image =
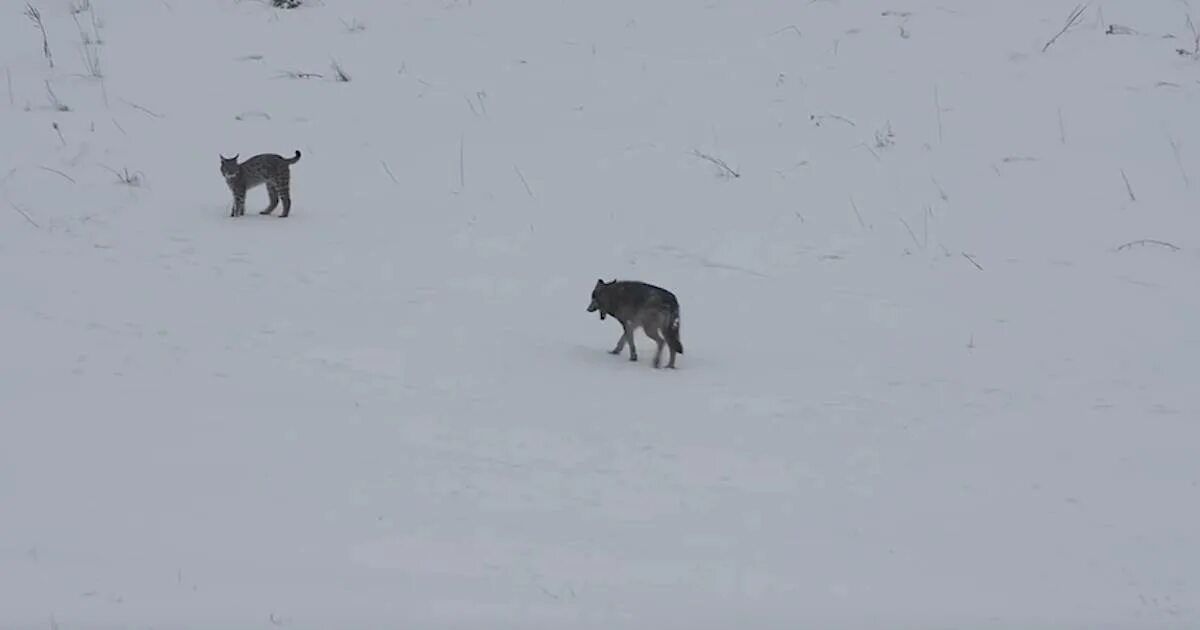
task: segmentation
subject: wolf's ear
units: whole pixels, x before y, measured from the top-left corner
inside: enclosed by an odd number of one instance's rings
[[[605,283],[603,280],[598,278],[597,281],[596,286],[599,287],[604,285]]]

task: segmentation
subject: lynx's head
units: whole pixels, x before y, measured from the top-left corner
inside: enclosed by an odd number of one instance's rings
[[[239,173],[239,168],[237,162],[237,160],[240,154],[235,154],[232,158],[227,158],[222,155],[219,155],[221,161],[220,170],[222,175],[227,182],[231,181],[237,177]]]

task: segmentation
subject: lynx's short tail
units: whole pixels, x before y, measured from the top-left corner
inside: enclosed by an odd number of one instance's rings
[[[666,340],[672,350],[679,354],[685,353],[680,338],[680,326],[681,322],[678,307],[671,312],[671,319],[666,329],[665,334]]]
[[[292,158],[288,158],[285,160],[289,165],[294,164],[299,161],[301,157],[301,153],[299,150],[295,150],[295,154]]]

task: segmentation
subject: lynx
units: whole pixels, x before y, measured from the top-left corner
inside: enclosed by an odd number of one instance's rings
[[[300,151],[296,150],[293,158],[285,158],[277,154],[260,154],[249,158],[241,164],[237,164],[238,154],[229,159],[221,155],[221,172],[234,197],[233,207],[231,217],[243,216],[245,212],[245,198],[247,190],[262,184],[266,185],[269,196],[269,206],[259,214],[270,215],[282,200],[283,207],[281,219],[289,216],[291,206],[290,185],[290,165],[295,164],[301,157]]]

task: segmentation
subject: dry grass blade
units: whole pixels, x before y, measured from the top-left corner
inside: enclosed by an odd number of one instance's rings
[[[1172,151],[1175,162],[1186,187],[1190,189],[1190,178],[1183,163],[1179,145],[1173,137],[1168,136],[1168,140]]]
[[[121,100],[129,106],[146,114],[154,118],[162,119],[164,116],[136,103],[123,99]]]
[[[140,171],[130,172],[126,167],[119,171],[108,166],[104,165],[99,165],[112,173],[117,177],[118,183],[133,187],[138,187],[144,182],[144,175]]]
[[[39,169],[52,173],[56,174],[62,177],[70,182],[70,183],[75,184],[76,180],[65,173],[59,170],[44,166],[38,166]]]
[[[344,69],[337,60],[331,60],[331,68],[334,73],[334,77],[337,82],[351,82],[351,77]]]
[[[1045,44],[1041,50],[1044,53],[1063,35],[1078,24],[1090,3],[1084,3],[1076,6],[1071,13],[1062,29],[1057,33]]]
[[[536,199],[536,196],[532,190],[531,187],[521,171],[518,167],[514,165],[514,170],[519,179],[530,198]]]
[[[794,25],[788,25],[784,27],[772,32],[768,34],[768,37],[773,37],[784,33],[789,31],[794,33],[798,37],[802,37],[802,34],[798,27]]]
[[[810,116],[810,120],[813,121],[816,126],[821,126],[821,123],[826,119],[830,119],[845,123],[851,127],[856,127],[856,124],[851,120],[845,117],[835,114],[814,114]]]
[[[235,119],[241,121],[253,118],[261,118],[267,120],[271,120],[271,117],[269,113],[260,111],[246,111],[248,112],[243,112],[235,116]]]
[[[98,46],[102,43],[99,31],[99,24],[95,15],[89,6],[91,32],[79,21],[77,12],[72,12],[71,16],[77,28],[81,44],[81,53],[83,64],[87,72],[86,75],[93,78],[102,79],[103,74]]]
[[[1116,251],[1121,251],[1130,249],[1136,246],[1146,246],[1151,245],[1168,248],[1172,251],[1179,251],[1181,248],[1171,243],[1159,240],[1151,239],[1138,239],[1140,240],[1131,241],[1121,245],[1116,248]]]
[[[5,193],[4,199],[12,209],[20,215],[30,224],[40,230],[40,225],[30,216],[28,212],[9,199]]]
[[[399,184],[398,180],[386,162],[386,161],[381,160],[381,164],[386,173],[393,182],[394,183]]]
[[[727,163],[720,159],[694,149],[693,154],[697,157],[705,160],[715,165],[721,170],[722,174],[730,176],[734,178],[740,178],[742,175],[727,165]]]
[[[31,4],[26,4],[25,16],[38,28],[42,36],[43,46],[43,54],[48,63],[52,70],[55,66],[51,50],[48,43],[48,37],[40,11]]]
[[[47,98],[51,108],[56,111],[63,112],[71,111],[70,107],[61,102],[48,81],[44,81],[47,94]]]
[[[1131,202],[1136,202],[1136,197],[1133,190],[1129,180],[1124,170],[1121,168],[1120,172],[1126,188],[1129,197]]]
[[[324,75],[317,73],[298,71],[283,71],[277,74],[275,78],[304,79],[317,79],[324,78]]]
[[[1186,24],[1193,38],[1193,47],[1191,51],[1184,49],[1178,49],[1177,52],[1181,55],[1187,55],[1196,58],[1200,58],[1200,32],[1198,32],[1190,14],[1190,12],[1186,17]]]

